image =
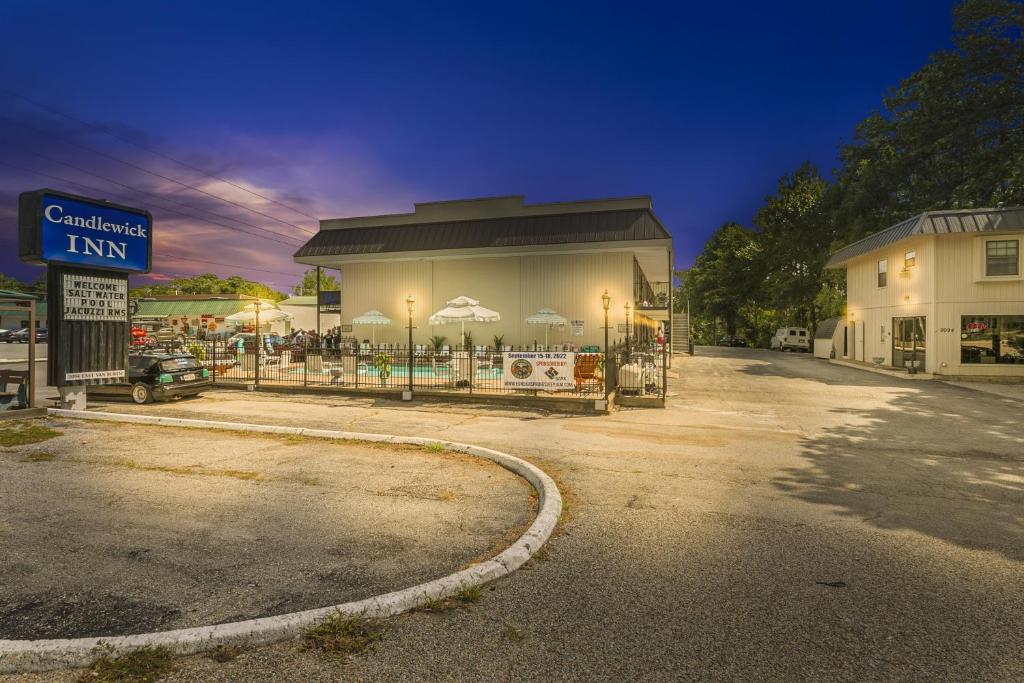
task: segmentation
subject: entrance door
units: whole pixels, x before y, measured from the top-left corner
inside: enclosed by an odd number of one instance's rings
[[[925,317],[920,315],[915,317],[893,318],[892,363],[894,367],[903,369],[913,367],[920,371],[924,371],[926,355],[925,340]]]

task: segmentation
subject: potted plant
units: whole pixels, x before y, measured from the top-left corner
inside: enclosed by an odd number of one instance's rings
[[[471,332],[468,331],[464,333],[462,341],[463,347],[464,350],[471,351],[473,344],[473,338]]]
[[[386,382],[391,374],[391,358],[388,354],[382,353],[377,353],[374,360],[374,366],[378,373],[381,387],[386,386]]]
[[[444,345],[447,340],[446,336],[439,335],[435,335],[430,338],[430,342],[433,349],[435,353],[440,353],[442,350]]]
[[[503,347],[503,343],[504,337],[503,335],[494,335],[493,339],[494,347],[495,352],[501,352]]]

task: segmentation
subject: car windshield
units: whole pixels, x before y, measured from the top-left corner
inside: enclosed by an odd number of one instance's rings
[[[166,372],[199,368],[200,364],[194,357],[188,356],[184,356],[161,360],[160,367],[161,371]]]

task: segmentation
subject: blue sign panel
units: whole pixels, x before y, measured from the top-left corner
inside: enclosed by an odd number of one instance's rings
[[[151,242],[151,217],[146,213],[134,212],[108,205],[91,203],[57,195],[43,194],[41,210],[41,253],[42,261],[132,272],[148,272],[150,268]]]

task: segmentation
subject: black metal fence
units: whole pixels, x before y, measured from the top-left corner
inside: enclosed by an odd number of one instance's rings
[[[364,390],[421,391],[538,396],[570,396],[599,399],[613,391],[626,395],[664,398],[667,373],[664,349],[653,347],[641,349],[618,346],[606,353],[591,346],[587,351],[564,351],[557,347],[471,347],[442,347],[357,344],[333,345],[264,344],[258,351],[253,339],[242,343],[219,340],[186,340],[164,348],[192,353],[209,369],[214,383],[268,387],[329,387]]]

